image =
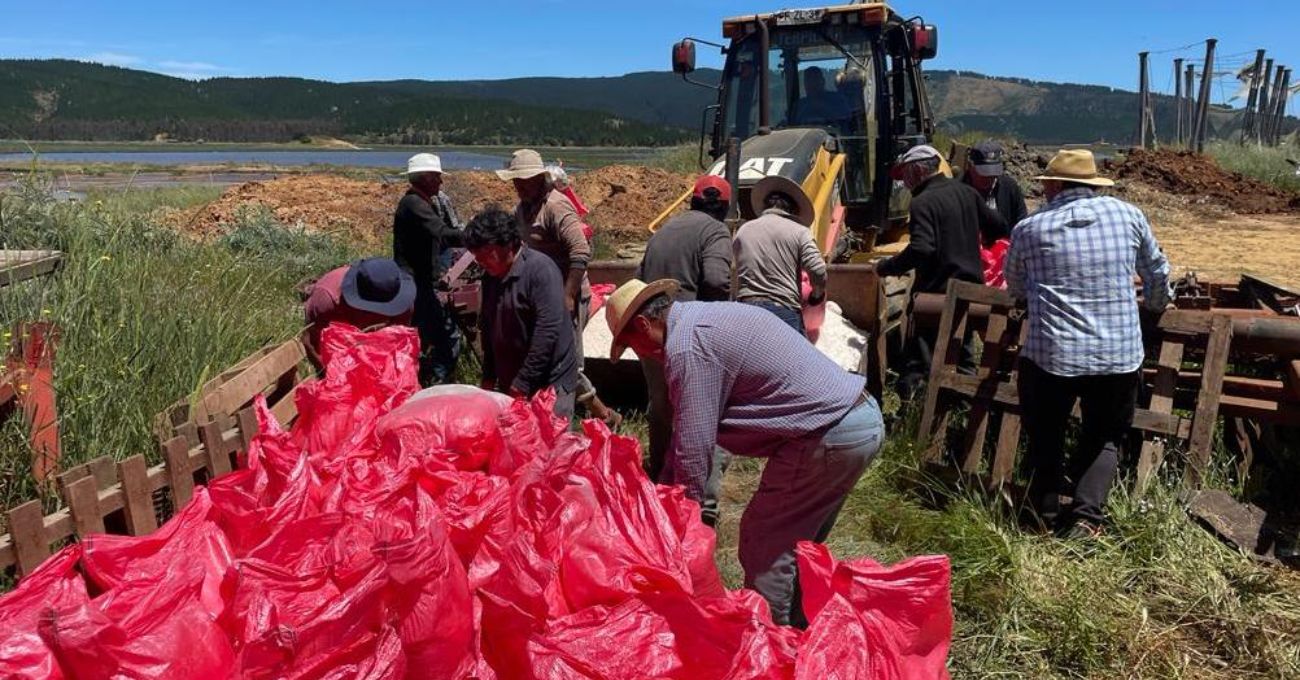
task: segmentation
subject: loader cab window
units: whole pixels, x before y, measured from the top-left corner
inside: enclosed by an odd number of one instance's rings
[[[797,127],[821,127],[834,135],[847,155],[845,198],[850,202],[867,200],[872,190],[871,160],[877,135],[877,65],[880,31],[873,26],[817,25],[771,27],[768,58],[769,122],[774,129]],[[719,148],[724,148],[726,138],[734,136],[742,140],[757,134],[759,121],[759,70],[761,66],[759,37],[755,32],[733,44],[724,75],[725,96]]]

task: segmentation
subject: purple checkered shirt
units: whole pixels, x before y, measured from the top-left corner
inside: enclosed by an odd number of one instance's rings
[[[1029,330],[1022,354],[1048,373],[1063,376],[1123,374],[1139,369],[1144,356],[1133,277],[1136,273],[1142,280],[1146,307],[1163,311],[1169,300],[1168,280],[1170,265],[1157,243],[1147,219],[1139,209],[1118,199],[1100,196],[1088,188],[1072,188],[1059,193],[1051,202],[1015,226],[1004,269],[1009,292],[1027,301]]]
[[[771,312],[751,305],[729,302],[677,302],[669,310],[665,351],[665,374],[674,414],[672,454],[676,482],[685,485],[687,496],[699,500],[703,493],[716,443],[737,456],[769,457],[794,442],[822,435],[851,409],[863,390],[865,379],[842,369]]]

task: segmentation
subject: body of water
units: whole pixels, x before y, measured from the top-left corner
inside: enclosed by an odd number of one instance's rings
[[[123,151],[51,152],[38,154],[40,161],[54,163],[87,164],[135,164],[161,166],[231,165],[266,165],[282,167],[320,165],[384,168],[399,172],[404,171],[408,158],[416,152],[404,150],[236,150],[202,151]],[[474,152],[444,151],[438,154],[445,170],[496,169],[501,167],[509,157]],[[0,153],[0,164],[28,163],[33,159],[29,152],[16,153]]]

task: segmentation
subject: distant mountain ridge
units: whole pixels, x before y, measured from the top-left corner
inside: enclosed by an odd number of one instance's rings
[[[141,71],[66,60],[0,60],[0,136],[39,139],[117,140],[149,139],[161,134],[174,138],[219,141],[285,141],[307,135],[329,135],[366,143],[608,145],[665,145],[696,139],[704,107],[716,101],[716,90],[688,84],[671,72],[639,72],[616,77],[565,78],[537,77],[500,80],[446,81],[405,80],[339,83],[293,78],[219,78],[191,81]],[[977,131],[1014,136],[1028,143],[1130,142],[1136,127],[1136,93],[1103,86],[1054,83],[986,76],[966,71],[928,71],[928,93],[940,126],[951,131]],[[1170,138],[1175,123],[1171,97],[1156,95],[1156,129],[1162,139]],[[1210,119],[1210,134],[1231,134],[1239,123],[1237,113],[1216,107]],[[719,71],[703,69],[694,78],[716,83]]]

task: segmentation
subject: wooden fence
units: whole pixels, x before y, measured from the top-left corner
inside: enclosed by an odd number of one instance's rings
[[[178,402],[158,417],[155,428],[163,463],[150,467],[142,454],[115,461],[107,455],[67,470],[56,477],[56,486],[63,506],[51,514],[44,514],[42,500],[33,500],[6,511],[10,533],[0,536],[0,571],[15,568],[20,576],[29,573],[58,547],[89,533],[147,534],[191,500],[194,487],[234,470],[258,429],[252,402],[258,394],[264,396],[280,424],[289,425],[297,416],[294,399],[300,379],[299,367],[305,355],[302,345],[296,340],[263,348],[203,386],[193,401]]]

